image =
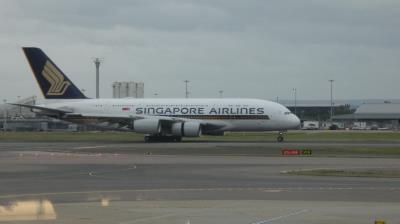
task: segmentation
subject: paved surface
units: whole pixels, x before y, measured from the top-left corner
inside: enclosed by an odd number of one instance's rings
[[[400,223],[400,179],[382,178],[312,177],[285,175],[284,171],[298,169],[333,168],[365,169],[370,168],[400,169],[400,159],[382,158],[324,158],[302,157],[219,156],[177,155],[146,155],[134,151],[145,148],[155,148],[170,149],[190,147],[206,149],[218,147],[232,148],[239,147],[276,147],[276,143],[232,143],[134,144],[82,143],[67,142],[63,143],[34,143],[2,142],[0,148],[0,221],[19,222],[17,213],[31,207],[36,215],[24,216],[26,220],[51,219],[61,223],[335,223],[372,223],[374,219],[392,220],[392,223]],[[395,145],[397,143],[356,143],[363,144]],[[329,143],[325,144],[356,144],[354,143]],[[127,149],[131,153],[121,153]],[[313,144],[325,145],[321,142]],[[14,216],[9,214],[14,211]]]

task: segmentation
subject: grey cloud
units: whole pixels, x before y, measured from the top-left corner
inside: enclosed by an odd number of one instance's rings
[[[110,83],[115,80],[145,80],[147,97],[158,91],[162,97],[178,97],[183,95],[183,79],[191,79],[192,96],[203,97],[217,97],[219,89],[225,89],[225,96],[269,98],[291,98],[291,88],[297,87],[300,98],[328,98],[327,79],[337,79],[337,98],[388,97],[398,97],[397,84],[400,80],[398,73],[400,66],[397,61],[400,57],[399,40],[400,2],[392,0],[342,0],[332,1],[310,0],[299,1],[293,0],[197,0],[147,0],[133,1],[79,0],[61,1],[46,0],[26,1],[21,0],[9,1],[3,0],[0,10],[0,48],[0,58],[4,62],[0,68],[0,95],[5,97],[38,93],[37,88],[19,48],[24,45],[41,46],[78,85],[93,93],[93,66],[90,59],[95,56],[105,57],[105,61],[102,67],[102,96],[110,96]],[[22,80],[19,91],[9,88],[9,84]]]
[[[400,24],[398,17],[400,13],[400,2],[396,1],[349,0],[330,1],[310,0],[306,1],[276,0],[269,1],[259,0],[242,1],[236,0],[225,1],[221,0],[205,0],[201,1],[187,0],[173,0],[169,1],[157,0],[123,1],[123,0],[110,2],[106,0],[88,0],[54,1],[50,0],[24,1],[19,0],[19,4],[23,14],[31,19],[44,21],[50,23],[81,27],[89,29],[112,29],[116,26],[125,26],[140,29],[151,29],[169,32],[174,31],[187,31],[200,30],[217,32],[242,31],[250,30],[268,33],[273,38],[296,44],[320,44],[318,43],[379,45],[386,46],[397,45],[400,32],[397,28]]]
[[[187,30],[209,28],[221,28],[229,23],[229,16],[225,11],[210,5],[200,4],[195,1],[186,0],[164,1],[140,0],[142,1],[116,1],[112,3],[106,0],[89,0],[85,1],[73,0],[64,2],[47,0],[40,0],[30,2],[20,1],[20,6],[23,11],[32,18],[68,25],[95,28],[109,28],[118,25],[130,26],[141,28],[167,30]],[[41,10],[44,12],[38,14]]]

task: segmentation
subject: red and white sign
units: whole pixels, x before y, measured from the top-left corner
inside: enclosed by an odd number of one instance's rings
[[[295,149],[283,149],[282,151],[282,155],[286,156],[291,155],[301,155],[301,150]]]

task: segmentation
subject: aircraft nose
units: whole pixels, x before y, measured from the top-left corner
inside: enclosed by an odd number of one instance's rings
[[[291,123],[292,129],[299,129],[300,127],[301,120],[300,122],[300,120],[296,115],[292,114]]]

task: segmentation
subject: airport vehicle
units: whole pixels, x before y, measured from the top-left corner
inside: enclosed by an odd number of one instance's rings
[[[182,137],[198,137],[202,135],[223,135],[225,131],[279,131],[277,141],[284,141],[283,135],[284,131],[298,128],[301,121],[284,106],[274,102],[256,99],[185,99],[139,99],[133,98],[111,99],[90,99],[83,94],[40,48],[25,47],[23,50],[46,100],[45,104],[35,105],[13,104],[30,108],[35,112],[51,117],[75,123],[91,124],[109,129],[132,131],[145,134],[145,141],[181,141]]]
[[[366,130],[368,129],[367,124],[366,122],[353,122],[353,126],[350,128],[353,130]]]
[[[303,127],[300,129],[305,130],[318,130],[319,128],[319,122],[317,121],[304,121],[303,123]]]

